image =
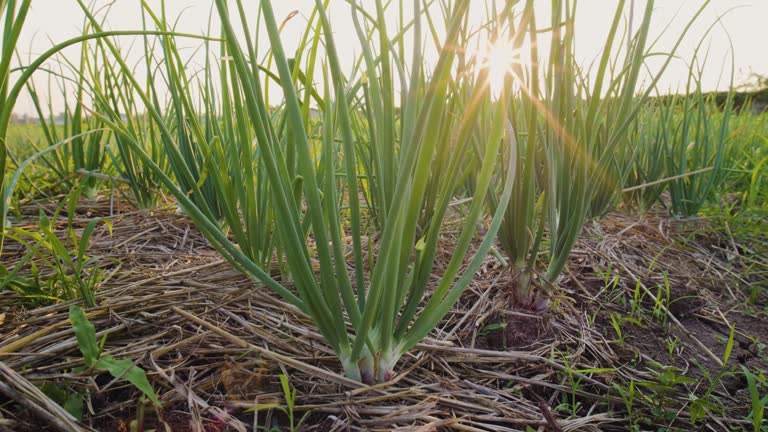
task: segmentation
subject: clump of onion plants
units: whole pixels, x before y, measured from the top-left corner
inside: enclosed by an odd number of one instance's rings
[[[45,145],[49,148],[69,137],[77,137],[65,146],[61,146],[42,157],[43,163],[59,178],[64,179],[63,184],[70,191],[77,185],[76,178],[84,176],[82,192],[86,198],[94,198],[103,182],[103,175],[108,174],[109,160],[106,144],[109,135],[97,118],[90,116],[83,105],[88,85],[83,74],[78,74],[76,81],[70,78],[63,71],[57,75],[62,94],[68,94],[69,82],[74,82],[75,90],[75,102],[65,101],[62,124],[57,124],[58,119],[54,116],[52,103],[49,101],[45,110],[35,85],[31,80],[28,84],[28,89],[38,116]],[[83,44],[79,66],[79,70],[83,70],[87,67],[99,68],[98,62],[91,62],[87,44]],[[32,143],[37,153],[44,150]],[[74,65],[70,64],[71,70],[78,70]]]
[[[271,276],[245,236],[235,244],[219,229],[211,214],[200,207],[170,175],[161,176],[165,185],[218,251],[239,269],[257,279],[310,316],[350,378],[369,383],[391,380],[399,358],[426,336],[452,308],[484,260],[502,221],[503,210],[496,211],[479,245],[471,255],[468,251],[484,213],[484,200],[471,201],[451,259],[434,287],[429,287],[446,214],[474,151],[469,137],[478,120],[478,110],[469,105],[447,113],[444,104],[454,90],[451,72],[455,63],[458,35],[469,8],[469,0],[451,2],[446,37],[441,43],[439,58],[431,73],[414,77],[399,120],[410,125],[393,145],[399,149],[399,156],[389,161],[397,172],[390,203],[378,202],[385,217],[380,227],[378,253],[364,259],[360,196],[363,190],[351,119],[359,108],[352,102],[362,98],[348,92],[360,90],[342,72],[331,25],[322,0],[316,0],[317,35],[322,36],[324,84],[322,90],[323,111],[317,140],[308,133],[306,114],[296,88],[299,63],[289,60],[280,40],[279,28],[269,0],[261,0],[260,20],[268,37],[277,73],[270,74],[258,66],[258,50],[250,35],[255,33],[238,0],[234,14],[225,0],[215,1],[221,20],[226,58],[231,59],[231,67],[222,67],[221,83],[232,102],[226,125],[253,133],[253,143],[239,141],[230,170],[239,175],[237,184],[214,181],[215,191],[230,202],[244,225],[257,223],[252,194],[242,198],[238,193],[267,185],[269,202],[274,212],[274,232],[290,272],[295,292]],[[505,130],[506,97],[493,104],[490,142],[475,167],[478,171],[476,189],[480,197],[489,192]],[[156,124],[164,140],[178,140],[167,127],[168,121],[142,92],[134,78],[134,89],[144,101],[149,118]],[[284,97],[280,116],[273,115],[264,95],[265,77],[278,78]],[[110,121],[115,134],[124,138],[147,166],[154,167],[152,159],[118,121]],[[376,0],[376,14],[367,21],[377,31],[390,39],[384,26],[384,4]],[[366,80],[384,82],[392,79],[390,68],[369,68]],[[309,38],[303,54],[310,63],[319,57],[320,42]],[[511,175],[499,192],[499,209],[506,208],[514,179]],[[414,34],[420,35],[421,1],[414,0]],[[416,229],[426,201],[435,204],[425,224]],[[487,84],[472,88],[477,100],[490,98]],[[421,71],[425,67],[420,55],[413,56],[410,71]],[[445,180],[435,188],[428,188],[432,174],[439,171]],[[381,106],[385,118],[396,118],[395,108],[387,103]],[[246,36],[242,44],[237,41],[236,22]],[[350,236],[352,245],[351,263],[345,259]],[[435,154],[445,153],[439,168],[435,167]],[[115,56],[119,54],[110,40],[104,40]],[[123,59],[115,58],[124,70],[128,68]],[[371,280],[362,277],[367,266]],[[398,57],[400,65],[408,61]]]
[[[105,124],[120,123],[122,127],[143,149],[152,159],[154,163],[162,172],[171,173],[168,154],[162,145],[157,126],[148,119],[142,107],[143,102],[132,89],[132,81],[127,77],[128,72],[110,60],[110,53],[103,40],[97,40],[94,56],[102,59],[103,69],[88,69],[88,81],[93,88],[94,116],[106,119]],[[113,134],[109,153],[116,171],[121,178],[127,181],[130,193],[129,198],[136,207],[143,210],[152,210],[158,207],[162,183],[157,172],[142,163],[130,146],[125,134]],[[146,38],[144,46],[146,72],[143,91],[154,103],[158,104],[158,97],[153,83],[161,77],[152,63],[153,45],[149,45]]]
[[[667,116],[665,120],[673,122],[664,125],[662,136],[667,177],[675,178],[668,183],[670,192],[671,212],[676,215],[693,216],[697,214],[708,200],[712,198],[725,177],[724,166],[726,149],[730,132],[729,127],[733,106],[733,94],[730,92],[724,107],[720,107],[710,98],[704,96],[698,79],[692,73],[689,77],[687,97],[681,99],[675,98],[671,109],[675,109],[675,115]]]
[[[695,50],[688,72],[688,79],[684,93],[667,96],[658,96],[653,105],[649,104],[635,120],[634,149],[629,153],[630,159],[625,165],[629,174],[628,183],[632,194],[626,199],[636,201],[641,211],[645,211],[656,202],[668,205],[661,200],[661,192],[669,190],[669,212],[678,216],[692,216],[697,214],[709,199],[713,198],[726,176],[733,111],[733,90],[729,92],[723,104],[719,105],[713,96],[704,95],[701,82],[707,60],[698,58],[704,41]],[[733,89],[734,61],[731,53],[730,88]]]
[[[0,0],[0,25],[2,25],[2,36],[0,40],[0,192],[0,251],[2,247],[7,217],[15,185],[20,177],[18,172],[12,177],[8,179],[8,147],[7,138],[12,112],[18,98],[25,89],[34,73],[40,69],[45,62],[67,47],[102,36],[95,34],[84,34],[57,44],[52,47],[26,65],[16,68],[12,68],[12,62],[16,52],[16,46],[31,6],[31,0]],[[0,264],[0,272],[5,273],[5,269]],[[90,134],[76,135],[77,139]],[[66,144],[61,140],[56,146]],[[22,170],[20,165],[17,171]]]
[[[664,103],[649,103],[632,125],[628,137],[634,148],[625,165],[629,171],[624,186],[626,186],[623,201],[627,206],[635,206],[639,212],[644,213],[651,209],[653,205],[661,201],[661,194],[668,187],[664,180],[667,172],[665,168],[664,155],[664,142],[662,138],[670,121],[673,111],[669,105]]]

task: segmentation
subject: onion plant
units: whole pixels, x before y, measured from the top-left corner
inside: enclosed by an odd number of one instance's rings
[[[720,183],[724,178],[724,156],[729,136],[729,124],[732,112],[732,94],[729,95],[726,105],[721,109],[711,100],[704,96],[697,80],[696,89],[691,91],[690,87],[692,78],[689,82],[689,96],[677,101],[679,105],[676,115],[666,118],[674,123],[665,127],[663,137],[667,177],[679,177],[669,182],[671,212],[676,215],[687,216],[695,216],[708,200],[712,198]],[[692,175],[685,174],[712,167],[710,171]]]
[[[13,185],[9,184],[6,179],[7,169],[8,149],[6,139],[13,109],[18,98],[27,87],[29,81],[36,71],[40,70],[44,63],[66,48],[91,40],[99,40],[105,37],[145,35],[162,35],[168,33],[157,31],[110,31],[86,33],[58,43],[47,50],[28,64],[15,69],[11,68],[11,64],[19,37],[31,5],[31,0],[0,0],[0,22],[3,28],[2,33],[0,60],[0,189],[2,195],[0,202],[0,221],[4,230],[10,202],[13,192]],[[199,35],[186,34],[181,36],[200,39]],[[11,77],[14,73],[18,74],[12,81]],[[2,246],[2,236],[0,236],[0,246]]]
[[[687,32],[709,3],[705,1],[695,12],[677,39],[671,51],[665,54],[664,64],[652,73],[646,89],[639,90],[639,78],[645,59],[650,56],[648,40],[654,2],[647,1],[636,34],[630,36],[629,49],[623,62],[613,61],[615,40],[625,3],[621,1],[617,4],[608,36],[596,69],[593,84],[582,74],[568,72],[580,70],[573,59],[574,20],[576,9],[556,8],[552,23],[552,49],[545,80],[544,102],[547,126],[544,138],[546,175],[548,186],[544,187],[547,198],[548,223],[550,230],[550,261],[546,272],[541,278],[544,291],[551,291],[564,267],[569,254],[578,236],[586,216],[604,214],[621,190],[621,182],[610,174],[618,162],[617,152],[626,139],[628,129],[654,90],[658,81],[674,57]],[[623,64],[618,73],[610,73],[610,64]],[[559,27],[561,20],[566,24]]]
[[[372,17],[370,23],[361,19],[361,12],[357,3],[350,2],[351,15],[358,39],[361,45],[364,64],[363,78],[360,83],[363,91],[364,126],[356,128],[358,141],[362,144],[361,159],[365,169],[371,213],[377,226],[381,227],[385,224],[388,210],[394,198],[399,157],[401,153],[399,144],[403,137],[412,133],[414,114],[406,111],[415,109],[415,93],[423,87],[421,71],[422,65],[416,61],[412,62],[411,81],[407,82],[403,75],[402,64],[398,71],[402,85],[399,91],[405,96],[399,107],[403,109],[401,120],[398,124],[396,118],[395,68],[393,46],[384,16],[385,6],[380,2],[376,2],[376,15]],[[413,45],[415,59],[421,59],[421,45],[417,43]],[[421,41],[421,25],[414,28],[414,40]],[[374,27],[375,33],[368,28],[367,23]],[[378,52],[376,48],[374,42],[378,42]]]
[[[397,160],[399,174],[392,203],[386,210],[387,217],[382,229],[378,255],[374,260],[369,287],[357,286],[357,299],[344,260],[343,235],[338,229],[337,191],[328,175],[323,185],[318,184],[312,156],[305,136],[295,134],[289,138],[296,147],[299,171],[303,181],[307,212],[320,263],[320,281],[311,272],[309,256],[301,236],[301,221],[289,197],[292,181],[280,172],[280,148],[264,138],[259,144],[267,147],[264,158],[279,215],[276,224],[282,240],[296,249],[287,256],[303,304],[331,346],[339,356],[347,375],[368,382],[389,380],[398,359],[430,331],[455,302],[482,261],[499,226],[501,212],[497,212],[482,244],[464,271],[460,271],[483,208],[481,199],[473,203],[453,257],[439,283],[420,314],[418,308],[429,282],[443,220],[457,184],[456,180],[445,182],[437,200],[436,210],[427,231],[417,240],[415,223],[422,208],[433,159],[441,145],[453,145],[454,151],[447,162],[448,172],[459,173],[467,153],[469,133],[474,126],[477,111],[468,106],[448,143],[438,143],[438,128],[446,126],[442,104],[449,90],[449,74],[454,59],[457,34],[470,2],[464,1],[454,5],[446,39],[431,80],[426,86],[423,100],[411,99],[402,110],[415,116],[412,120],[416,126],[403,139],[404,156]],[[352,228],[360,224],[358,204],[359,187],[355,173],[356,166],[345,86],[330,23],[321,1],[316,1],[324,33],[332,88],[327,89],[326,110],[323,125],[323,164],[332,164],[325,152],[332,151],[336,130],[340,132]],[[244,53],[235,42],[235,35],[224,1],[220,0],[217,5],[242,86],[253,90],[246,107],[256,130],[270,129],[269,123],[261,123],[265,107],[260,106],[259,82],[249,71]],[[303,130],[300,109],[290,80],[291,72],[280,41],[269,1],[261,1],[264,19],[285,95],[288,123],[296,130]],[[496,137],[483,161],[478,190],[484,195],[489,185],[503,131],[500,122],[495,125]],[[354,331],[350,336],[345,329],[344,310],[349,317]],[[356,252],[355,271],[359,272],[366,263]],[[383,22],[383,8],[380,0],[377,4],[378,22]],[[509,181],[500,200],[505,203],[510,197]],[[418,29],[420,2],[414,1]],[[487,88],[478,88],[478,98],[488,94]],[[499,116],[506,112],[501,102],[496,110]],[[390,77],[368,77],[386,82]],[[385,67],[381,75],[390,74]]]
[[[546,127],[542,137],[545,150],[546,205],[550,238],[549,265],[541,279],[544,293],[553,289],[588,214],[601,215],[615,199],[607,197],[620,194],[621,186],[610,173],[617,163],[616,152],[626,138],[628,129],[642,108],[651,92],[673,58],[687,31],[709,2],[704,2],[689,21],[660,68],[652,72],[650,83],[646,89],[639,91],[639,76],[645,60],[650,54],[647,47],[654,2],[647,1],[636,34],[630,36],[629,50],[623,63],[613,60],[616,37],[624,8],[626,2],[618,1],[606,42],[597,65],[594,82],[590,82],[584,75],[572,72],[579,70],[573,53],[575,6],[555,8],[552,21],[552,47],[545,77],[543,100]],[[619,73],[609,73],[612,63],[623,64]]]
[[[234,245],[218,228],[208,212],[204,211],[167,175],[161,176],[166,186],[215,247],[237,268],[251,275],[309,315],[339,359],[347,376],[367,383],[390,380],[398,359],[431,331],[456,302],[485,257],[500,225],[503,211],[497,211],[479,246],[469,258],[468,250],[484,211],[483,199],[472,201],[451,259],[435,287],[429,287],[444,219],[472,149],[469,137],[477,119],[477,110],[471,105],[446,117],[443,104],[451,91],[451,71],[456,54],[457,34],[470,5],[467,0],[452,3],[450,24],[431,77],[401,109],[413,126],[401,141],[402,156],[396,160],[398,174],[391,203],[384,211],[387,216],[381,230],[377,255],[363,259],[357,157],[350,119],[354,111],[348,91],[348,80],[342,73],[332,29],[322,0],[315,1],[325,47],[324,109],[319,149],[312,145],[294,83],[295,73],[280,41],[279,28],[269,0],[261,0],[261,15],[284,96],[285,129],[272,117],[264,96],[264,73],[257,65],[258,51],[250,36],[253,32],[239,0],[233,16],[225,0],[215,1],[222,25],[227,57],[232,58],[228,89],[239,92],[241,99],[231,107],[237,127],[250,127],[255,135],[256,149],[247,145],[239,155],[240,188],[258,187],[261,180],[268,183],[276,233],[283,248],[296,291],[273,279],[248,249]],[[491,140],[480,163],[477,190],[482,197],[488,192],[504,132],[502,120],[506,111],[504,99],[495,106]],[[427,196],[427,185],[432,174],[435,154],[444,146],[452,148],[443,168],[446,180],[431,198]],[[159,174],[161,170],[122,126],[112,121],[114,132],[130,141],[136,154]],[[145,97],[146,111],[166,139],[175,140],[164,118]],[[435,209],[425,230],[417,234],[416,223],[427,198],[435,201]],[[254,223],[247,211],[253,203],[237,201],[235,190],[217,189],[235,202],[245,224]],[[347,214],[351,232],[353,277],[346,264],[347,234],[341,219]],[[500,208],[505,208],[511,193],[512,175],[499,198]],[[246,41],[239,44],[232,17],[238,18]],[[490,97],[487,86],[474,89],[477,101]],[[440,128],[451,127],[448,142],[438,141]],[[420,0],[413,1],[416,18],[413,29],[419,29]],[[289,154],[295,155],[296,173],[292,174],[286,159]],[[366,283],[362,272],[370,264],[370,280]],[[369,76],[370,81],[392,79],[381,76]],[[383,14],[382,2],[377,1],[377,13]],[[343,172],[342,182],[330,173]],[[422,58],[412,59],[420,70]],[[392,73],[387,68],[381,68],[381,75]],[[83,9],[97,25],[82,1]],[[346,196],[347,210],[340,206]]]
[[[701,88],[701,79],[706,58],[699,64],[699,54],[703,44],[703,40],[695,50],[688,72],[688,79],[684,93],[663,97],[659,96],[654,104],[649,104],[638,118],[635,138],[636,144],[626,165],[626,171],[630,173],[629,185],[643,188],[632,192],[642,211],[646,211],[659,198],[662,191],[668,188],[670,193],[670,211],[677,215],[691,216],[696,214],[709,198],[713,197],[719,185],[726,178],[725,166],[729,151],[728,145],[731,119],[733,112],[733,92],[729,91],[724,104],[719,107],[712,95],[706,97]],[[732,57],[731,62],[731,78],[734,71]],[[733,89],[733,80],[729,85]]]
[[[31,0],[22,0],[18,2],[14,0],[0,0],[0,22],[2,26],[2,34],[0,58],[0,195],[0,224],[0,251],[2,247],[2,242],[10,200],[10,196],[6,197],[6,167],[8,154],[6,138],[8,134],[11,112],[15,103],[16,97],[10,91],[11,84],[10,76],[12,71],[11,66],[16,46],[28,12],[31,5]]]
[[[38,116],[45,144],[50,147],[67,137],[80,136],[69,144],[47,154],[41,159],[45,164],[58,178],[63,179],[67,190],[72,190],[77,182],[73,179],[80,175],[85,175],[83,186],[83,195],[87,198],[94,198],[104,180],[91,174],[97,173],[106,174],[109,161],[105,141],[108,137],[97,118],[88,115],[83,105],[87,85],[84,74],[79,74],[78,79],[74,81],[75,89],[75,102],[66,101],[61,121],[54,115],[52,103],[47,103],[47,110],[43,110],[43,105],[33,81],[29,82],[28,89]],[[86,44],[82,44],[80,70],[90,67],[98,68],[98,64],[92,64]],[[61,93],[68,94],[68,83],[71,79],[61,73],[58,75]],[[81,136],[86,131],[93,132]],[[36,147],[36,151],[42,150]]]
[[[624,203],[630,205],[636,205],[640,212],[645,213],[656,203],[661,202],[661,194],[668,187],[665,182],[656,183],[664,179],[667,173],[665,159],[665,145],[662,137],[667,133],[666,129],[671,123],[670,117],[674,114],[669,104],[659,103],[651,103],[639,114],[628,135],[629,142],[633,143],[633,150],[625,164],[628,170],[627,180],[623,183],[626,188],[637,188],[626,194],[623,198]]]
[[[627,150],[629,128],[651,92],[655,90],[655,85],[672,58],[676,45],[661,68],[652,72],[652,82],[645,90],[639,91],[639,80],[645,59],[652,54],[647,46],[654,2],[647,2],[636,34],[630,34],[634,29],[627,29],[627,46],[622,59],[617,51],[621,44],[617,39],[624,10],[625,1],[617,5],[609,32],[595,71],[595,83],[590,83],[586,77],[577,78],[573,83],[581,89],[577,95],[587,101],[583,106],[573,105],[575,126],[580,129],[580,140],[583,144],[590,183],[590,205],[587,214],[593,217],[601,216],[614,206],[620,196],[626,171],[621,163]],[[587,114],[583,117],[579,114],[582,109]],[[579,75],[592,71],[579,71]],[[678,46],[682,39],[682,35],[677,40]]]
[[[156,110],[166,116],[169,130],[173,133],[173,140],[164,133],[158,136],[178,184],[190,197],[197,207],[208,213],[210,218],[224,229],[225,225],[224,206],[214,185],[218,173],[211,173],[207,167],[216,166],[211,160],[223,164],[217,166],[222,175],[228,177],[231,159],[224,154],[229,143],[217,143],[214,139],[214,130],[217,126],[217,108],[214,103],[214,95],[210,93],[210,74],[214,73],[209,57],[202,83],[206,91],[198,108],[193,97],[192,85],[196,81],[188,74],[189,64],[182,59],[176,46],[176,38],[170,34],[160,37],[162,57],[161,64],[147,66],[165,70],[161,80],[155,79],[148,82],[152,95],[160,94],[157,83],[161,81],[166,83],[169,103],[162,107],[157,97],[152,98]],[[164,2],[158,16],[147,8],[143,8],[157,28],[170,33],[173,29],[167,19]],[[150,51],[145,46],[145,52]]]
[[[499,27],[491,27],[493,33],[488,35],[488,47],[479,46],[475,57],[467,59],[466,71],[463,75],[465,79],[499,80],[499,68],[508,68],[510,73],[504,78],[503,89],[519,89],[506,93],[508,109],[504,125],[508,130],[503,145],[503,161],[515,161],[514,170],[505,170],[506,164],[501,164],[497,173],[498,182],[502,184],[514,176],[512,196],[505,210],[505,215],[498,236],[502,248],[509,259],[510,270],[513,276],[511,295],[513,304],[530,306],[534,300],[530,290],[531,282],[541,244],[544,225],[543,210],[541,148],[538,137],[539,129],[539,106],[534,97],[523,97],[523,91],[530,95],[539,95],[540,87],[537,35],[533,1],[528,0],[520,13],[515,13],[511,2],[500,12],[493,11],[488,23],[500,23]],[[480,121],[474,135],[477,148],[482,149],[490,140],[485,123],[490,120],[488,106],[482,111],[488,120]],[[491,193],[485,198],[493,212],[500,208],[496,193]],[[526,37],[530,37],[530,52],[527,56],[521,51]],[[507,58],[500,63],[497,57],[502,49]],[[508,35],[513,35],[510,40],[504,40]],[[524,70],[526,64],[531,70]]]
[[[742,202],[748,208],[758,208],[763,201],[760,197],[768,191],[765,180],[768,169],[768,155],[766,151],[768,142],[768,117],[765,113],[755,114],[751,108],[742,108],[737,115],[733,115],[730,120],[731,138],[731,145],[727,146],[727,151],[724,158],[725,164],[729,175],[721,186],[721,190],[747,191],[743,197]]]
[[[162,34],[158,32],[114,31],[87,33],[83,34],[56,44],[26,65],[13,69],[11,63],[19,37],[31,5],[31,0],[0,0],[0,23],[2,30],[0,61],[0,251],[6,236],[7,218],[15,187],[22,175],[24,168],[34,159],[69,144],[74,141],[86,138],[92,134],[100,133],[98,128],[76,134],[37,152],[19,165],[10,178],[7,171],[8,147],[7,139],[12,111],[18,98],[27,86],[35,72],[41,69],[44,63],[68,47],[92,40],[96,40],[108,36],[150,34]],[[0,263],[0,286],[24,289],[35,289],[36,282],[19,276],[20,270],[31,255],[37,253],[33,247],[20,263],[10,270]],[[77,255],[73,269],[79,274],[84,268],[84,253],[90,233],[84,233],[81,239],[76,239]],[[78,279],[74,282],[82,291],[83,296],[91,305],[94,300],[89,289],[98,279],[93,272],[87,280]],[[53,238],[51,232],[45,230],[47,224],[39,238],[45,245]],[[200,36],[186,35],[195,38]],[[60,258],[64,255],[56,254]],[[58,265],[58,269],[65,268]]]
[[[413,44],[410,65],[405,53],[406,37],[411,31],[413,40],[423,41],[422,25],[415,25],[416,21],[405,19],[408,8],[404,1],[375,4],[375,13],[369,13],[358,3],[350,1],[350,12],[357,37],[361,47],[361,55],[355,64],[352,75],[359,74],[358,79],[349,83],[350,90],[348,95],[360,109],[350,110],[350,124],[358,153],[362,179],[363,197],[368,204],[367,209],[374,226],[380,230],[387,218],[386,210],[391,206],[394,196],[400,160],[404,156],[402,139],[413,131],[415,117],[413,112],[419,105],[418,97],[425,84],[424,66],[421,61],[424,49],[421,44]],[[383,17],[388,13],[398,13],[399,23],[393,30]],[[419,223],[420,228],[429,217],[433,206],[431,202],[426,202]],[[434,31],[428,8],[418,9],[418,14],[426,16],[430,31]],[[434,189],[436,177],[432,177],[428,189]],[[439,131],[447,138],[448,128],[444,128]],[[436,2],[430,1],[423,4],[429,6]],[[437,163],[438,168],[443,164]]]
[[[167,154],[161,143],[157,129],[152,122],[147,121],[142,105],[135,92],[131,91],[131,82],[124,71],[112,60],[103,40],[96,40],[93,58],[100,58],[103,68],[89,68],[83,71],[92,88],[94,117],[106,116],[111,122],[119,122],[152,158],[156,165],[166,172],[170,172]],[[162,184],[155,172],[142,164],[122,135],[113,134],[108,153],[119,176],[128,182],[130,193],[130,199],[138,209],[151,210],[158,206]],[[161,77],[151,62],[154,45],[149,44],[149,36],[142,34],[146,73],[142,90],[154,101],[159,100],[153,83]]]
[[[554,289],[587,217],[602,214],[613,205],[620,193],[622,180],[617,167],[623,158],[617,154],[628,133],[629,129],[682,40],[681,36],[660,69],[654,72],[649,87],[639,92],[639,76],[649,52],[647,45],[654,1],[647,2],[636,33],[629,36],[628,50],[622,54],[617,41],[626,1],[617,2],[602,52],[591,70],[583,70],[576,60],[575,43],[576,2],[554,1],[550,23],[543,29],[537,25],[533,0],[521,5],[510,4],[491,20],[506,23],[510,41],[499,41],[499,32],[489,35],[494,44],[507,44],[510,58],[508,66],[513,76],[505,86],[515,86],[521,90],[510,95],[508,120],[516,132],[517,152],[519,182],[515,183],[514,199],[508,207],[500,238],[502,247],[510,258],[514,280],[513,295],[519,305],[543,307],[547,297]],[[537,273],[543,296],[531,295],[530,285],[534,271]],[[546,59],[541,58],[537,48],[542,37],[549,37],[549,52]],[[545,270],[537,271],[536,262],[540,250],[545,250],[548,258]],[[687,30],[706,5],[706,1],[688,24]],[[530,56],[522,54],[522,46],[530,46]],[[523,9],[515,13],[512,6],[519,6]],[[501,173],[500,178],[508,177],[510,173]],[[491,208],[499,205],[490,199]],[[545,227],[549,236],[541,236]]]

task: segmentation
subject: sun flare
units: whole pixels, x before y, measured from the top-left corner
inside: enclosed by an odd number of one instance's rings
[[[489,41],[479,53],[479,61],[482,69],[487,69],[489,78],[489,83],[492,96],[496,99],[500,96],[505,84],[507,77],[514,73],[514,67],[521,64],[521,58],[519,50],[513,46],[510,38],[502,36],[493,41]],[[513,79],[513,86],[515,82]]]

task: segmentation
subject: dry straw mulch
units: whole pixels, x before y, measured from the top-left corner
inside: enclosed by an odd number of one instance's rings
[[[652,296],[658,293],[655,287],[666,277],[678,297],[699,289],[680,311],[674,302],[662,311],[668,324],[647,331],[673,335],[680,340],[677,357],[696,359],[715,370],[723,349],[690,327],[703,321],[719,329],[731,322],[723,305],[741,301],[733,266],[705,244],[689,239],[692,226],[676,227],[664,217],[651,216],[641,220],[617,214],[587,228],[562,282],[563,290],[552,310],[539,316],[508,308],[509,274],[490,256],[457,306],[429,338],[402,359],[394,381],[368,388],[339,375],[340,366],[306,316],[222,261],[185,217],[170,211],[153,213],[127,212],[112,217],[114,233],[97,232],[89,253],[98,257],[107,277],[97,293],[98,307],[87,312],[100,337],[107,334],[105,352],[119,359],[128,358],[144,369],[164,406],[161,410],[145,405],[145,427],[177,431],[247,431],[263,425],[287,425],[279,411],[247,411],[260,404],[285,403],[278,376],[284,373],[297,391],[296,418],[309,413],[302,430],[333,431],[380,430],[516,431],[525,429],[560,431],[627,430],[625,404],[615,386],[657,378],[642,363],[662,360],[664,353],[649,352],[647,346],[628,341],[620,347],[606,322],[609,312],[626,313],[617,302],[605,302],[604,276],[607,269],[622,277],[614,296],[630,296],[638,281]],[[21,309],[14,293],[0,292],[0,429],[37,430],[42,426],[58,430],[124,430],[137,415],[138,392],[123,381],[71,371],[83,364],[68,317],[69,302],[36,309]],[[87,395],[85,421],[72,429],[72,419],[34,386],[47,382],[61,384]],[[685,428],[689,417],[684,392],[670,396],[680,413],[667,424]],[[740,423],[742,417],[713,413],[707,424],[715,429]],[[109,206],[99,202],[84,211],[90,214],[109,214]],[[8,243],[3,259],[12,263],[21,251]],[[557,408],[564,400],[579,403],[574,412]],[[727,388],[717,388],[717,396],[741,400]],[[637,400],[635,410],[652,410],[648,403]],[[445,238],[447,253],[453,239]]]

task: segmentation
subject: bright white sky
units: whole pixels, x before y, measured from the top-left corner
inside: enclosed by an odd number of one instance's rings
[[[705,90],[728,88],[730,76],[730,46],[729,35],[735,49],[736,84],[744,83],[751,71],[768,75],[768,0],[712,0],[708,8],[688,34],[679,52],[681,59],[672,65],[660,83],[661,89],[673,91],[685,85],[687,67],[685,62],[691,59],[694,49],[711,25],[724,13],[722,25],[717,25],[705,40],[705,45],[709,47],[709,60],[704,77]],[[75,0],[35,0],[19,43],[19,50],[23,59],[40,54],[51,46],[51,41],[60,42],[80,34],[83,23],[83,15]],[[616,0],[580,0],[576,26],[577,40],[577,54],[586,66],[596,57],[604,43],[611,16],[616,4]],[[668,51],[692,14],[703,4],[703,0],[657,0],[651,39],[661,34],[665,27],[669,27],[656,46],[658,51]],[[178,31],[194,33],[206,32],[211,14],[212,0],[167,0],[169,17],[175,17],[182,13]],[[349,65],[360,51],[347,4],[345,0],[331,0],[331,19],[344,64]],[[304,28],[306,18],[314,4],[314,0],[277,0],[272,2],[279,22],[296,9],[301,14],[289,22],[283,33],[283,40],[289,52],[296,46]],[[115,0],[106,26],[113,29],[140,29],[141,23],[138,0]],[[34,113],[28,97],[18,100],[15,111],[19,113]],[[484,1],[472,0],[474,22],[480,23]],[[540,1],[542,7],[537,13],[540,21],[547,20],[549,1]],[[63,96],[54,89],[53,101],[55,110],[62,106]],[[41,75],[36,81],[42,94],[48,80]],[[65,52],[72,59],[76,59],[79,51],[76,47]],[[644,0],[635,0],[637,13],[646,5]],[[246,4],[255,12],[256,0],[246,0]],[[374,4],[374,0],[358,0],[365,6]],[[218,22],[212,22],[213,34],[218,34]],[[159,5],[159,0],[149,0],[150,5]],[[120,43],[126,48],[130,43],[128,39]],[[95,4],[107,4],[107,1],[97,0]],[[196,45],[191,42],[189,53]],[[504,0],[493,0],[500,4]]]

